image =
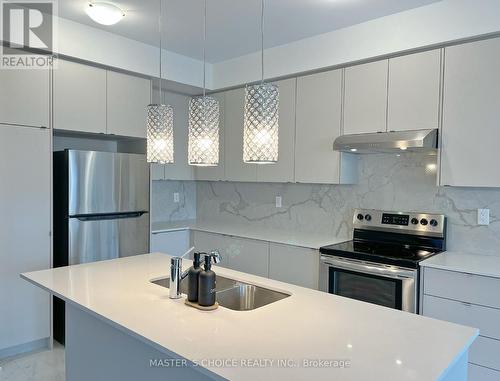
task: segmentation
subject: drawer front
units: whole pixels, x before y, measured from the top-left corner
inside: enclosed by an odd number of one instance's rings
[[[471,347],[469,354],[469,362],[478,365],[494,369],[500,371],[500,341],[480,336],[476,340]]]
[[[500,279],[493,278],[437,269],[425,268],[424,273],[424,294],[447,298],[475,304],[497,308],[500,308]]]
[[[487,368],[479,366],[473,364],[469,364],[468,372],[469,376],[469,381],[496,381],[500,380],[500,372]]]
[[[480,329],[480,335],[500,340],[500,309],[489,308],[457,301],[450,300],[427,295],[423,296],[423,315],[447,321]],[[497,355],[500,357],[500,353]]]

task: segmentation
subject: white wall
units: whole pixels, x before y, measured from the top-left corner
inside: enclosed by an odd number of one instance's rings
[[[58,18],[58,29],[56,37],[56,49],[58,53],[69,56],[146,75],[155,77],[159,77],[159,49],[155,47],[92,27],[81,24],[62,18]],[[164,49],[163,54],[163,61],[162,77],[169,80],[192,86],[202,87],[203,69],[203,62],[198,60],[168,51]],[[207,83],[211,84],[211,65],[207,64]]]
[[[381,18],[277,47],[266,49],[266,78],[279,78],[384,56],[500,32],[500,0],[444,0],[437,3]],[[159,72],[158,48],[130,39],[68,20],[59,18],[57,51],[61,54],[158,78]],[[251,54],[214,64],[207,64],[207,88],[218,90],[260,80],[260,53],[256,52]],[[163,58],[163,77],[168,80],[191,86],[202,87],[203,62],[176,53],[164,51]]]
[[[437,3],[377,19],[335,31],[266,50],[266,78],[276,78],[378,57],[442,44],[478,36],[500,32],[500,0],[444,0]],[[213,65],[212,87],[219,89],[235,86],[260,79],[260,53],[254,53]]]

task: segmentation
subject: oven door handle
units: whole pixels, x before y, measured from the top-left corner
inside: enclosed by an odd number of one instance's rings
[[[415,279],[416,277],[417,270],[411,270],[393,266],[387,266],[355,260],[333,257],[320,256],[323,264],[336,268],[374,275],[386,278],[399,279]]]

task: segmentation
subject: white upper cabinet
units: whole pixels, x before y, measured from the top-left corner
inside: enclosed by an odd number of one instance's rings
[[[58,60],[54,69],[54,92],[53,96],[54,102],[53,107],[54,129],[77,131],[93,133],[106,133],[106,70],[86,65],[63,60]]]
[[[348,171],[341,171],[341,155],[333,150],[333,142],[341,133],[342,71],[336,70],[297,78],[296,140],[295,151],[295,181],[305,183],[316,183],[333,184],[344,183],[343,174],[347,175]]]
[[[344,130],[344,134],[352,134],[382,132],[386,132],[387,98],[388,70],[388,60],[374,62],[345,68]]]
[[[225,159],[224,145],[225,141],[224,137],[225,125],[225,94],[223,91],[222,93],[212,94],[210,96],[218,100],[220,109],[219,130],[219,162],[218,166],[208,167],[195,167],[195,176],[196,180],[217,181],[224,180],[225,176],[224,172],[225,162],[224,157]]]
[[[188,112],[190,97],[176,93],[166,92],[164,95],[165,103],[170,104],[174,109],[174,163],[169,165],[165,165],[165,178],[172,180],[194,180],[194,168],[188,164]]]
[[[279,153],[278,162],[274,164],[257,165],[257,180],[264,182],[294,182],[294,157],[295,135],[295,115],[296,93],[296,78],[279,81],[275,83],[279,88]]]
[[[151,80],[111,71],[107,71],[107,133],[109,134],[141,138],[146,138],[147,105],[151,103]]]
[[[162,165],[158,164],[152,164],[151,175],[152,180],[194,180],[194,168],[188,165],[188,110],[190,97],[172,92],[162,92],[163,102],[172,106],[174,111],[174,163]],[[153,95],[153,102],[158,102],[158,94],[156,88]]]
[[[12,124],[39,127],[49,127],[49,112],[50,106],[49,102],[50,96],[49,89],[50,75],[50,71],[47,67],[46,69],[8,69],[0,70],[0,123]]]
[[[387,131],[395,131],[439,128],[440,83],[441,61],[441,50],[433,50],[425,52],[389,59],[388,117],[387,122]]]
[[[257,179],[257,164],[248,164],[243,162],[243,137],[244,115],[244,104],[245,88],[230,90],[225,93],[225,176],[227,181],[255,182]]]
[[[165,165],[155,163],[151,163],[151,172],[150,177],[151,175],[151,180],[165,180]]]
[[[500,187],[500,173],[498,169],[498,144],[500,137],[500,39],[496,38],[462,45],[453,46],[445,49],[445,63],[443,115],[440,176],[440,185],[488,187]]]

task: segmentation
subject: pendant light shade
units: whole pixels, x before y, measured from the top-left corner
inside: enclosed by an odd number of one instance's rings
[[[174,162],[173,111],[172,106],[161,104],[150,104],[147,108],[147,160],[149,163],[170,164]]]
[[[266,83],[257,85],[247,86],[245,94],[244,125],[244,137],[243,158],[244,162],[261,164],[268,163],[274,163],[278,161],[279,131],[279,91],[276,85]]]
[[[204,0],[203,45],[203,96],[191,98],[189,106],[188,127],[188,161],[190,165],[197,166],[217,166],[219,163],[219,124],[220,110],[218,100],[212,97],[206,95],[206,35],[207,13],[207,0]]]
[[[147,105],[147,162],[151,163],[166,164],[170,164],[174,163],[174,138],[173,134],[174,124],[174,116],[173,107],[162,103],[162,15],[162,0],[160,0],[159,28],[160,34],[160,39],[159,43],[160,47],[159,76],[159,103]]]
[[[189,106],[189,116],[188,157],[190,165],[201,166],[217,166],[219,162],[219,122],[220,112],[219,103],[215,98],[206,96],[191,98]]]
[[[244,123],[243,152],[243,161],[247,163],[265,164],[278,162],[279,142],[279,91],[278,86],[271,84],[264,83],[264,0],[261,1],[261,68],[262,80],[260,84],[247,86],[245,90]]]

